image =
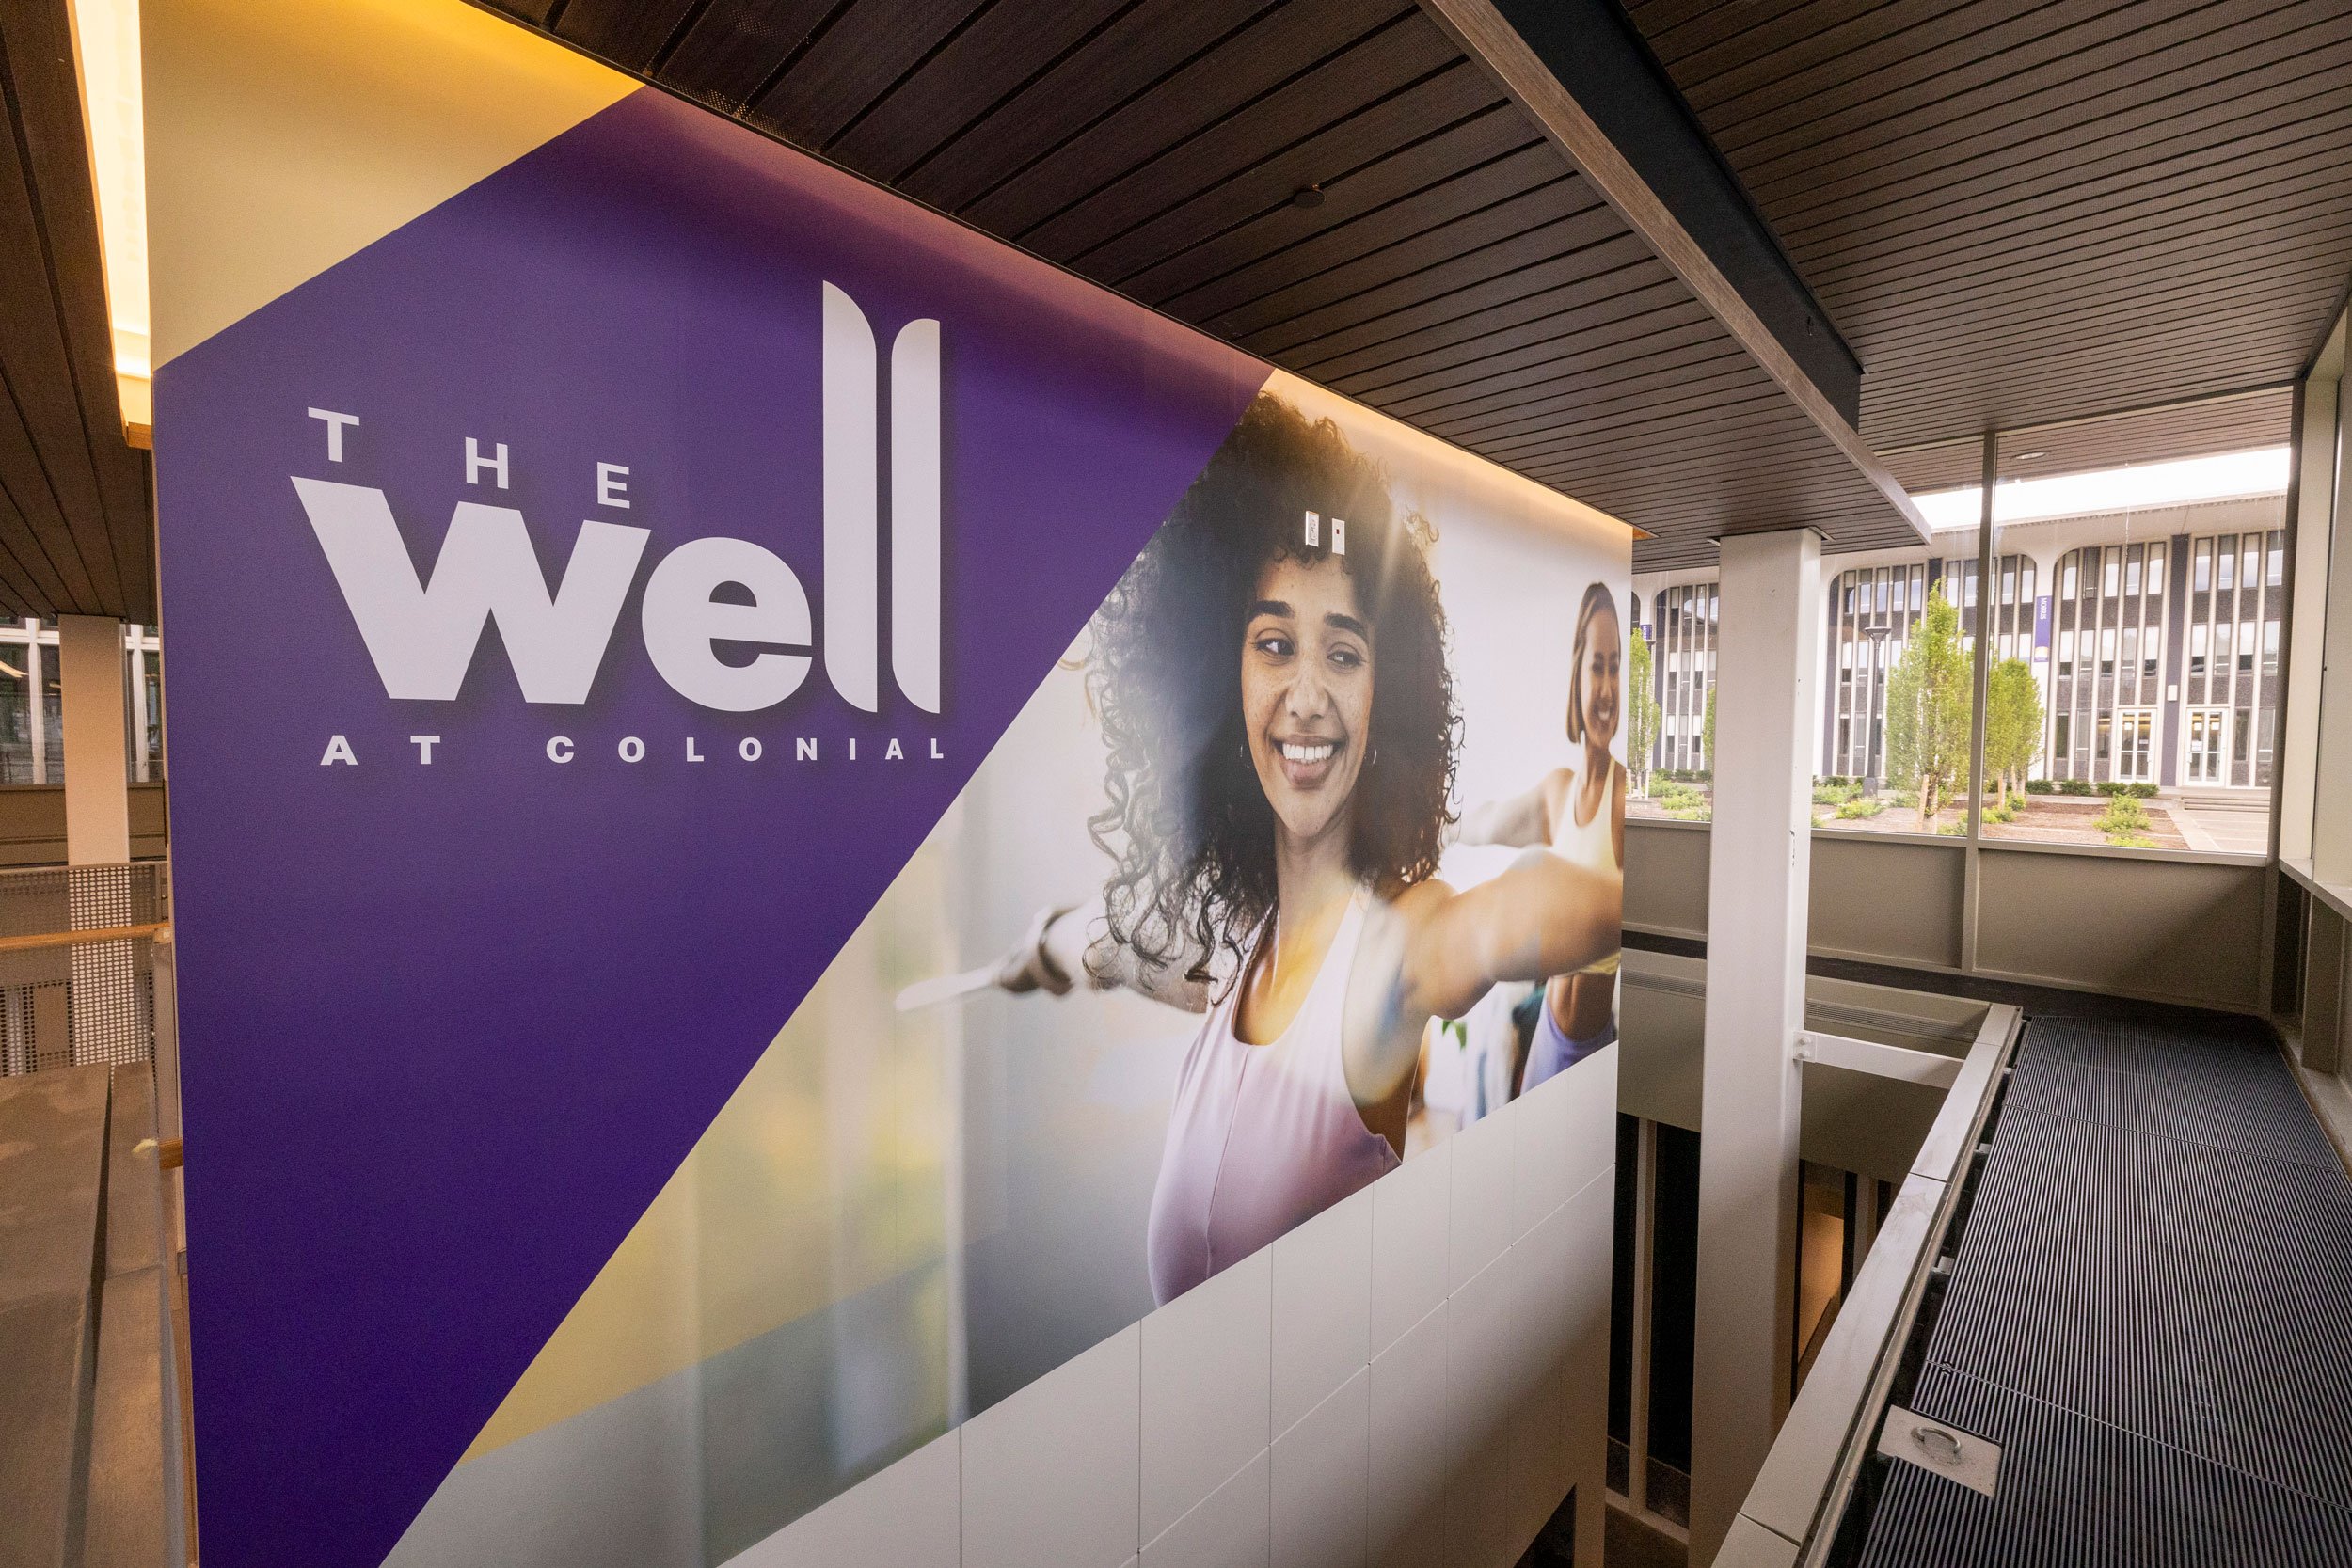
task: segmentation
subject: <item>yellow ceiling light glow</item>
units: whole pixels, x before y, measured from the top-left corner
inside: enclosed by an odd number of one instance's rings
[[[137,0],[72,0],[72,16],[97,208],[115,367],[125,425],[143,429],[151,421],[150,323],[141,68]]]

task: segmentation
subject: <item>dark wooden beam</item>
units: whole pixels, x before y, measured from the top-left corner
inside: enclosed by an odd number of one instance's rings
[[[1880,495],[1925,539],[1929,531],[1905,491],[1857,435],[1862,369],[1680,95],[1614,0],[1422,0],[1425,10],[1523,106],[1575,166]]]

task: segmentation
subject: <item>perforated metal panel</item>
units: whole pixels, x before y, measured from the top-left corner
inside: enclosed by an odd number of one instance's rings
[[[1891,1465],[1859,1559],[1867,1565],[2352,1563],[2352,1347],[2342,1314],[2352,1294],[2352,1185],[2267,1036],[2249,1022],[2194,1021],[2167,1029],[2039,1019],[2026,1031],[1909,1404],[2002,1446],[2000,1495],[1988,1500],[1914,1465]]]
[[[153,1052],[153,999],[151,945],[144,938],[0,951],[0,1076],[95,1062],[120,1065],[150,1062]],[[45,935],[79,929],[104,929],[151,925],[163,917],[164,895],[159,866],[152,862],[0,872],[0,937]]]

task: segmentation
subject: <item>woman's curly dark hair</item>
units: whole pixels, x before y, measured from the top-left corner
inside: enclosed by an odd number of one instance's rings
[[[1275,903],[1275,816],[1248,754],[1241,704],[1241,662],[1248,620],[1262,573],[1278,559],[1317,562],[1331,554],[1332,517],[1345,520],[1343,562],[1372,627],[1374,683],[1366,764],[1358,777],[1349,850],[1352,869],[1385,897],[1434,873],[1456,765],[1457,725],[1445,617],[1426,554],[1431,532],[1419,515],[1396,514],[1382,472],[1327,419],[1312,421],[1278,397],[1261,393],[1094,618],[1088,685],[1107,741],[1106,807],[1089,820],[1093,841],[1116,861],[1104,893],[1110,937],[1150,965],[1184,959],[1191,978],[1205,978],[1221,953],[1234,957]],[[1326,518],[1317,545],[1305,542],[1306,513]]]

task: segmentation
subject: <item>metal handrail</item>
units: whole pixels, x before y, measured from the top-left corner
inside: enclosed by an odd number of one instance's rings
[[[1835,1322],[1716,1559],[1717,1568],[1819,1568],[1827,1556],[1889,1398],[1904,1348],[1957,1211],[1973,1160],[2022,1028],[2022,1012],[2010,1005],[1990,1006]]]

